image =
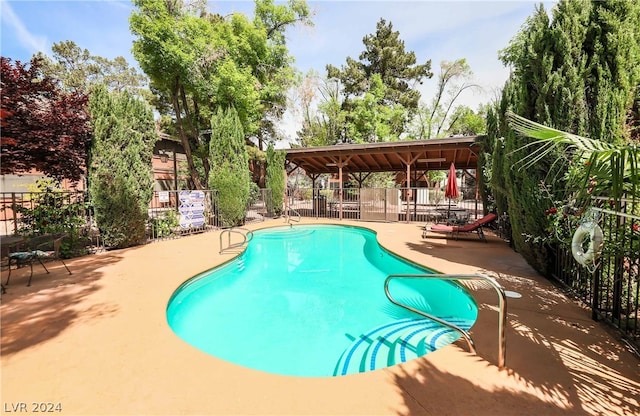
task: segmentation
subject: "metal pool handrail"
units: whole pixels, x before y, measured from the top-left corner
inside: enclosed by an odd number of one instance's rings
[[[301,221],[301,217],[300,213],[296,211],[296,210],[290,207],[287,207],[287,212],[286,210],[287,216],[287,223],[292,227],[291,221],[299,222]],[[292,220],[291,217],[290,212],[294,213],[297,217],[297,220]]]
[[[220,245],[220,249],[219,254],[222,254],[225,250],[233,248],[240,247],[246,244],[252,240],[253,236],[253,231],[245,228],[239,227],[232,227],[234,228],[224,229],[220,234],[219,239]],[[243,237],[243,241],[238,243],[231,243],[231,234],[234,233],[239,234]],[[225,248],[223,248],[223,235],[228,233],[228,246]],[[249,236],[249,238],[246,237]]]
[[[441,324],[451,328],[459,332],[466,340],[472,353],[476,353],[475,346],[473,341],[468,332],[454,324],[399,302],[392,297],[389,291],[389,285],[390,281],[397,278],[416,279],[466,280],[481,280],[489,282],[498,294],[499,302],[499,314],[498,337],[499,346],[498,361],[498,365],[499,369],[503,369],[506,364],[506,340],[505,336],[506,318],[506,297],[503,287],[494,279],[486,275],[478,274],[392,274],[387,277],[384,284],[384,288],[386,296],[392,303],[433,320]]]

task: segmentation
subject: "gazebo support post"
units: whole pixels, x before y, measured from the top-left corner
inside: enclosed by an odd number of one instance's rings
[[[409,201],[411,189],[410,190],[411,179],[410,174],[411,170],[410,167],[410,163],[406,163],[406,190],[406,206],[407,204],[406,213],[406,223],[409,223],[410,205],[409,207],[410,202]]]
[[[407,206],[406,213],[406,223],[410,222],[409,218],[410,212],[409,199],[409,195],[411,195],[411,165],[417,161],[420,156],[420,154],[413,156],[409,153],[406,159],[403,159],[403,162],[406,166],[406,202]]]

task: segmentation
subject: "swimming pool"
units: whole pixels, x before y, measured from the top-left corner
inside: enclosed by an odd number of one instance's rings
[[[434,272],[403,260],[379,246],[374,232],[360,227],[329,225],[300,225],[257,230],[245,251],[232,261],[195,277],[181,285],[170,299],[166,313],[169,325],[176,334],[189,344],[216,357],[244,366],[272,373],[299,376],[337,376],[378,369],[410,360],[453,342],[459,337],[458,333],[391,303],[384,293],[384,279],[391,274],[421,274]],[[470,329],[477,317],[477,306],[471,296],[458,285],[442,280],[392,280],[390,290],[395,298],[405,303],[456,324],[464,329]]]

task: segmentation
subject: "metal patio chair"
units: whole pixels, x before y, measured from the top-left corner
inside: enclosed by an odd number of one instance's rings
[[[71,275],[72,273],[64,261],[60,256],[60,250],[62,241],[68,234],[57,234],[55,235],[45,235],[33,237],[25,241],[26,250],[20,251],[10,252],[8,256],[9,275],[4,285],[8,285],[11,277],[11,268],[12,262],[15,262],[17,268],[28,263],[30,267],[30,274],[27,286],[30,286],[33,275],[33,264],[36,260],[40,263],[47,273],[50,273],[43,261],[54,260],[61,261],[67,271]]]

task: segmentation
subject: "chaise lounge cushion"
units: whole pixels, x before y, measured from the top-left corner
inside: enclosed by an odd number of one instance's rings
[[[497,219],[497,215],[493,213],[490,213],[472,223],[466,224],[462,226],[454,226],[438,224],[433,225],[429,228],[425,228],[425,232],[423,234],[423,238],[427,237],[426,236],[426,232],[430,231],[438,233],[450,233],[456,236],[460,233],[465,232],[470,232],[477,231],[480,239],[486,242],[486,240],[482,231],[482,227],[496,220]]]

